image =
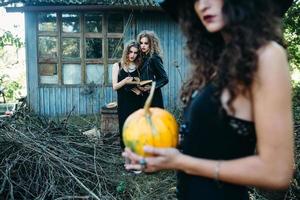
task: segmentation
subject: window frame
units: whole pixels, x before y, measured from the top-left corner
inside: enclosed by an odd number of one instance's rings
[[[112,12],[98,11],[91,11],[87,12],[79,11],[52,11],[47,12],[41,12],[37,14],[37,49],[38,47],[37,56],[38,78],[39,82],[39,86],[48,87],[56,87],[60,86],[67,87],[78,87],[82,86],[87,85],[87,64],[96,64],[103,65],[104,80],[101,80],[101,83],[96,83],[96,85],[101,86],[111,86],[112,84],[109,80],[109,65],[119,61],[121,58],[108,58],[109,51],[108,46],[108,40],[112,38],[119,39],[123,50],[124,44],[124,39],[126,23],[125,18],[126,14],[124,12],[116,11]],[[57,59],[48,59],[40,57],[39,52],[39,38],[45,36],[43,37],[51,36],[56,38],[57,42],[56,46],[57,54]],[[80,84],[63,84],[63,64],[80,64],[81,70],[81,79]],[[62,46],[63,42],[63,38],[79,38],[80,54],[79,59],[75,59],[63,58],[63,48]],[[57,71],[58,81],[56,84],[50,83],[41,83],[41,79],[40,64],[57,64]],[[95,39],[100,38],[102,41],[102,58],[86,58],[86,46],[87,48],[86,39],[89,38]],[[80,32],[63,32],[62,21],[62,14],[79,14],[79,22]],[[55,12],[56,16],[56,31],[39,31],[39,14],[50,14]],[[85,15],[90,13],[95,14],[100,14],[102,22],[102,32],[86,32],[85,27],[86,26]],[[111,15],[118,15],[122,16],[123,32],[121,33],[108,33],[108,23],[109,21],[108,16]]]

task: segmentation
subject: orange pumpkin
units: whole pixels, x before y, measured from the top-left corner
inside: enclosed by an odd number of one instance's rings
[[[173,115],[167,111],[163,109],[159,108],[149,108],[152,100],[155,88],[155,82],[153,82],[149,97],[148,98],[143,109],[140,109],[131,114],[126,120],[123,127],[123,139],[125,146],[129,148],[134,152],[142,156],[152,156],[146,154],[142,148],[146,145],[157,147],[176,147],[178,143],[178,125]]]

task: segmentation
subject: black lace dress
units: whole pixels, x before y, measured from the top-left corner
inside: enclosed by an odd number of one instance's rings
[[[181,146],[183,153],[192,156],[201,158],[219,160],[229,160],[253,155],[255,151],[256,141],[256,137],[254,123],[240,119],[227,115],[226,111],[220,107],[220,101],[216,101],[215,92],[215,88],[212,84],[208,84],[204,89],[194,92],[192,99],[185,109],[184,112],[184,122],[181,126],[181,132],[183,139]],[[247,187],[223,182],[222,181],[216,182],[215,180],[199,176],[188,175],[183,172],[178,172],[178,198],[186,200],[244,200],[249,200]]]
[[[124,149],[124,143],[122,137],[122,129],[125,121],[127,117],[135,111],[139,109],[143,106],[143,101],[142,96],[138,95],[131,91],[132,88],[136,86],[133,85],[124,85],[124,86],[117,90],[118,113],[119,124],[120,144],[122,149]],[[122,67],[119,72],[118,78],[118,82],[129,76],[134,77],[138,77],[139,75],[137,70],[136,70],[132,72],[126,72]]]

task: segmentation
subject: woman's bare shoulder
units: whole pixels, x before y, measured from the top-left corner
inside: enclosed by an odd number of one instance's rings
[[[271,41],[269,42],[260,48],[259,48],[257,52],[258,58],[258,62],[265,62],[267,61],[269,63],[275,62],[279,60],[287,60],[287,56],[286,51],[283,46],[274,41]]]
[[[113,64],[113,67],[118,66],[119,66],[119,62],[117,62]]]
[[[267,95],[273,93],[277,91],[281,91],[281,94],[288,96],[290,89],[290,75],[288,62],[287,55],[285,50],[282,46],[275,42],[270,42],[258,50],[257,70],[255,74],[252,90],[253,94],[257,93],[261,95]],[[278,99],[280,98],[276,97]]]
[[[261,75],[265,76],[266,75],[272,76],[272,74],[275,75],[273,72],[280,73],[289,71],[288,64],[287,54],[285,49],[281,45],[274,41],[271,41],[265,45],[260,48],[257,52],[258,60],[257,62],[258,66],[257,73],[258,71],[258,76]]]
[[[119,69],[119,62],[117,62],[113,64],[113,69]]]

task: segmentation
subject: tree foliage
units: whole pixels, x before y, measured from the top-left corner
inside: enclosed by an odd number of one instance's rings
[[[14,46],[18,48],[20,48],[23,44],[20,37],[16,36],[15,36],[9,31],[4,31],[0,36],[0,49],[2,49],[6,46]]]
[[[287,48],[292,69],[293,70],[297,69],[300,70],[300,0],[296,0],[286,14],[283,20],[284,34],[287,44]]]

